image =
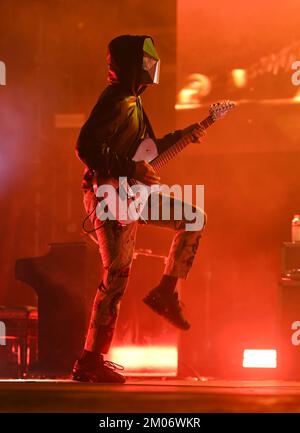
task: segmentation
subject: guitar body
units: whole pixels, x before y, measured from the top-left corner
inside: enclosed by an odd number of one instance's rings
[[[156,143],[150,138],[145,138],[140,144],[133,158],[134,161],[140,161],[145,160],[143,161],[149,162],[153,161],[158,155],[158,151]]]
[[[134,186],[124,180],[119,185],[119,179],[115,178],[98,178],[96,184],[94,184],[94,191],[99,201],[97,208],[97,217],[101,220],[105,219],[107,214],[107,210],[110,209],[110,217],[112,217],[123,225],[128,225],[139,218],[148,200],[151,191],[151,187],[145,185],[140,182],[136,181]],[[136,152],[133,158],[134,161],[143,161],[152,162],[158,155],[157,146],[153,139],[147,138],[140,143]],[[114,188],[116,195],[112,194],[110,187]],[[108,188],[104,188],[103,185],[108,185]]]

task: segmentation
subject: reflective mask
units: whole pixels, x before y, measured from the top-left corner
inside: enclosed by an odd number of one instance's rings
[[[140,84],[158,84],[159,82],[160,64],[160,60],[156,51],[153,43],[151,38],[145,38],[143,46],[143,60]]]

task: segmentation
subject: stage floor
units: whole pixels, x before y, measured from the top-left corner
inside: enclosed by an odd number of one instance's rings
[[[78,383],[69,381],[39,380],[0,380],[0,412],[79,412],[120,413],[165,412],[178,413],[241,412],[300,412],[300,382],[268,381],[230,381],[220,380],[194,381],[190,380],[131,379],[124,385],[103,385]]]

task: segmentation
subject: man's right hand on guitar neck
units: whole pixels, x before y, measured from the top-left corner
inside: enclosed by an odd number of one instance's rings
[[[145,161],[138,161],[135,166],[135,170],[133,174],[133,178],[149,186],[154,184],[158,184],[160,180],[160,178],[149,163]]]

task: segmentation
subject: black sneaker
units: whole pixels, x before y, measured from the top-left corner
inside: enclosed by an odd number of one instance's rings
[[[95,362],[88,362],[80,359],[76,361],[73,370],[72,375],[72,379],[76,381],[84,382],[101,383],[123,383],[126,381],[125,377],[121,374],[116,372],[115,370],[124,370],[124,367],[120,366],[120,365],[110,361],[104,361],[102,356]]]
[[[188,330],[190,327],[190,325],[183,315],[182,308],[179,301],[177,292],[171,292],[163,291],[158,288],[154,288],[142,301],[155,312],[162,316],[179,329],[184,330]]]

